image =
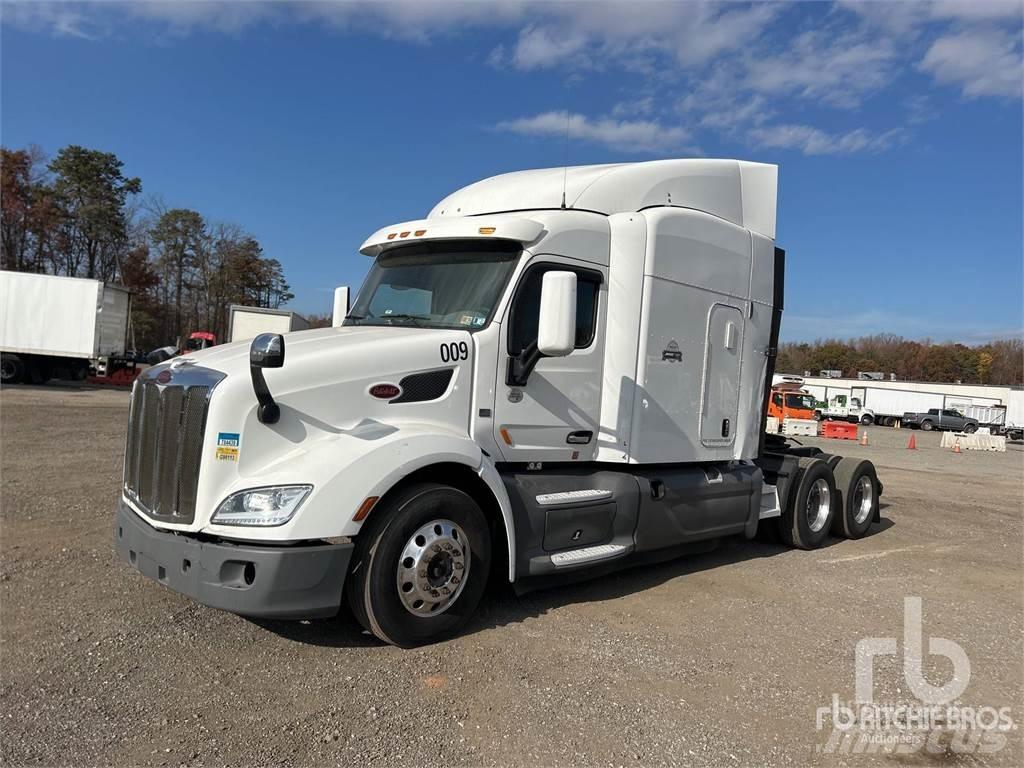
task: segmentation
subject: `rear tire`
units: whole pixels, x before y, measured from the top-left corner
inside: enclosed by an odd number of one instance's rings
[[[834,516],[831,529],[834,535],[852,539],[863,538],[878,515],[879,498],[877,474],[871,461],[850,457],[844,457],[833,467],[836,490],[836,500]]]
[[[977,431],[978,425],[968,423],[970,424],[965,425],[963,431],[966,434],[972,434]]]
[[[6,385],[18,383],[22,381],[25,373],[25,366],[23,362],[17,355],[9,354],[0,355],[0,383]]]
[[[433,483],[416,483],[386,498],[375,507],[359,536],[345,588],[348,601],[358,621],[381,640],[402,647],[412,647],[451,637],[469,620],[483,595],[490,569],[491,543],[487,521],[477,503],[460,489]]]
[[[26,367],[26,377],[29,382],[34,385],[42,385],[48,382],[52,377],[52,367],[48,361],[44,359],[36,359],[29,361]]]
[[[818,458],[804,457],[799,459],[799,470],[794,479],[794,485],[779,521],[780,537],[791,546],[807,550],[818,548],[828,535],[834,514],[835,482],[832,470],[826,462]]]

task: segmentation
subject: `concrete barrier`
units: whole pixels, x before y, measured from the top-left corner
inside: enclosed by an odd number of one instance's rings
[[[782,430],[783,434],[797,436],[818,436],[819,423],[815,420],[787,418],[783,420]]]
[[[962,450],[979,450],[1001,452],[1006,452],[1006,440],[1004,436],[990,435],[975,433],[974,434],[943,432],[941,438],[940,447],[952,449],[958,441]]]

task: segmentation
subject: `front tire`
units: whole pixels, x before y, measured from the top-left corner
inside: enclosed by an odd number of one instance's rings
[[[879,497],[877,476],[873,464],[869,461],[852,457],[844,457],[833,467],[836,490],[836,502],[832,530],[834,535],[852,539],[862,538],[870,528],[878,513]]]
[[[921,423],[920,428],[924,431],[932,431],[934,427],[932,421],[925,421]]]
[[[874,421],[874,417],[869,414],[863,414],[860,419],[860,423],[865,426],[873,425]]]
[[[469,620],[483,595],[490,569],[491,544],[487,521],[477,503],[463,491],[440,484],[416,483],[379,502],[359,535],[346,588],[349,604],[360,623],[381,640],[402,647],[413,647],[452,636]]]
[[[803,549],[815,549],[823,543],[828,534],[834,514],[835,481],[831,467],[824,461],[818,458],[802,457],[799,461],[799,471],[794,479],[795,485],[791,490],[786,506],[779,520],[781,539],[791,546]]]

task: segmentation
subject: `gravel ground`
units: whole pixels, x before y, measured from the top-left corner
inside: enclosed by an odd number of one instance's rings
[[[299,623],[250,621],[196,604],[144,578],[115,559],[111,538],[112,513],[120,480],[127,393],[62,387],[6,389],[2,394],[2,511],[0,515],[0,757],[6,765],[602,765],[697,765],[1024,764],[1020,730],[1010,732],[1004,749],[991,754],[846,755],[822,752],[829,732],[816,729],[816,709],[853,696],[855,643],[864,637],[903,637],[903,596],[923,597],[925,637],[946,637],[962,645],[972,666],[963,704],[1012,708],[1013,719],[1024,722],[1022,567],[1024,552],[1024,446],[1011,444],[1006,454],[954,453],[938,448],[939,435],[916,433],[919,451],[905,450],[909,431],[869,428],[870,445],[807,440],[874,460],[885,487],[883,521],[862,541],[836,541],[814,552],[788,550],[767,540],[729,540],[711,553],[633,570],[589,583],[516,597],[509,588],[494,588],[465,636],[414,652],[383,646],[344,619]],[[876,700],[908,699],[900,660],[879,659],[875,672]],[[949,677],[950,663],[930,656],[924,670],[937,685]]]

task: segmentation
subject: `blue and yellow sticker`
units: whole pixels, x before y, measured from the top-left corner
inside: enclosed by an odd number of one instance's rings
[[[217,439],[216,461],[238,461],[240,446],[240,433],[220,432]]]

